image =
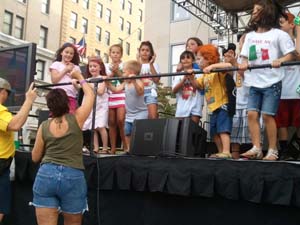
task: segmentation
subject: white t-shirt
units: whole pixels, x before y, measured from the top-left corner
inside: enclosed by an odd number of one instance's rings
[[[191,115],[198,116],[202,117],[202,111],[204,100],[204,96],[200,94],[199,90],[198,90],[194,88],[193,87],[189,81],[186,81],[184,87],[177,92],[176,95],[176,101],[177,105],[176,110],[175,117],[190,117]],[[184,76],[180,76],[176,76],[173,81],[172,84],[172,88],[173,88],[182,80]],[[203,74],[196,74],[195,79],[199,78]]]
[[[155,90],[156,90],[156,85],[153,81],[152,78],[144,78],[142,80],[144,84],[144,94],[147,95],[151,95],[151,93]],[[150,64],[148,63],[146,64],[142,64],[141,72],[139,73],[143,76],[144,75],[151,75]],[[153,65],[158,75],[159,71],[159,67],[157,63],[154,63]],[[154,90],[152,90],[153,88]]]
[[[294,44],[290,36],[285,32],[281,30],[277,29],[272,29],[266,32],[260,33],[253,31],[247,34],[245,40],[241,53],[241,55],[248,58],[248,62],[249,66],[259,65],[264,64],[271,64],[273,60],[277,59],[295,50]],[[261,88],[269,87],[273,84],[277,83],[283,79],[284,73],[283,68],[276,68],[272,69],[268,68],[262,69],[254,69],[245,74],[245,86]]]
[[[297,88],[300,84],[300,66],[298,65],[294,66],[288,66],[284,67],[285,76],[284,77],[282,81],[282,86],[281,99],[300,99],[300,93],[299,95],[296,91]]]

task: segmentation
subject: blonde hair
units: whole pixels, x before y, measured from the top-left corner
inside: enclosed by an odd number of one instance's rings
[[[141,70],[142,65],[141,64],[141,63],[135,60],[130,60],[126,62],[125,61],[124,68],[125,69],[126,69],[133,72],[135,75],[139,75]]]

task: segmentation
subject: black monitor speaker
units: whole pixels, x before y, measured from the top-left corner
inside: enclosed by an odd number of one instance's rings
[[[187,156],[191,157],[198,156],[204,156],[206,149],[206,140],[207,134],[205,130],[197,124],[190,119],[187,118],[182,120],[178,119],[156,119],[148,120],[150,119],[136,120],[134,123],[131,137],[130,152],[132,155],[155,156]]]
[[[177,121],[172,124],[172,122],[167,119],[155,119],[151,120],[147,119],[142,119],[140,120],[135,120],[133,126],[132,134],[131,135],[130,154],[135,155],[151,156],[155,156],[169,154],[175,154],[175,148],[168,148],[168,145],[172,146],[177,144],[172,142],[172,140],[176,140],[177,130],[176,122],[178,123]],[[170,136],[166,137],[166,133],[174,134],[174,138]],[[173,131],[169,130],[172,128],[175,130]]]
[[[182,119],[180,128],[179,132],[179,136],[178,149],[177,147],[178,154],[186,156],[196,156],[205,157],[206,149],[206,147],[207,131],[200,126],[192,120],[189,118],[186,118]]]

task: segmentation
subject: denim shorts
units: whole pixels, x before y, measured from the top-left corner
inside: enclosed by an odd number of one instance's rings
[[[133,124],[133,122],[129,122],[125,121],[125,127],[124,125],[125,130],[125,134],[126,136],[130,136],[132,132]]]
[[[231,133],[232,129],[232,117],[230,117],[227,111],[221,108],[219,108],[212,113],[210,117],[210,135],[212,139],[216,134],[225,133]]]
[[[78,214],[83,212],[88,209],[87,204],[87,187],[86,182],[83,171],[78,169],[73,168],[61,165],[49,163],[46,163],[41,165],[37,174],[33,187],[33,203],[32,203],[35,207],[50,208],[57,208],[59,211],[71,214]]]
[[[10,173],[10,169],[8,168],[0,177],[0,213],[3,214],[8,214],[10,210],[11,200],[11,190]]]
[[[281,95],[282,82],[281,81],[271,86],[266,88],[262,88],[250,87],[247,111],[255,111],[263,113],[261,114],[272,115],[272,116],[276,115],[279,105],[279,103]]]
[[[146,105],[153,104],[157,104],[158,102],[157,97],[152,96],[150,95],[146,95],[148,96],[144,96],[144,101]]]

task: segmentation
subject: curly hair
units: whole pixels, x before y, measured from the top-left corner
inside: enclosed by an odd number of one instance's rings
[[[47,105],[53,117],[59,117],[69,112],[69,105],[68,97],[66,93],[63,89],[53,89],[47,94],[46,99]]]
[[[86,67],[86,71],[87,77],[88,78],[92,77],[92,75],[89,70],[89,66],[90,62],[94,62],[99,64],[100,66],[100,75],[104,75],[104,76],[108,75],[106,73],[105,66],[101,58],[97,56],[90,56],[92,57],[88,57],[88,63]]]
[[[203,58],[209,62],[209,65],[220,62],[219,61],[220,55],[217,48],[214,45],[210,44],[206,44],[208,45],[203,45],[199,47],[197,52],[198,54],[200,53]]]
[[[53,61],[62,61],[62,57],[61,53],[63,52],[65,48],[69,47],[73,49],[74,51],[74,55],[71,61],[73,64],[78,65],[79,65],[80,59],[79,54],[77,50],[73,44],[71,43],[66,43],[62,45],[57,51],[55,55],[55,60]]]
[[[150,55],[148,60],[150,61],[154,55],[154,49],[152,43],[149,41],[145,41],[141,42],[139,49],[140,52],[140,50],[143,46],[147,46],[148,47],[150,51]]]

